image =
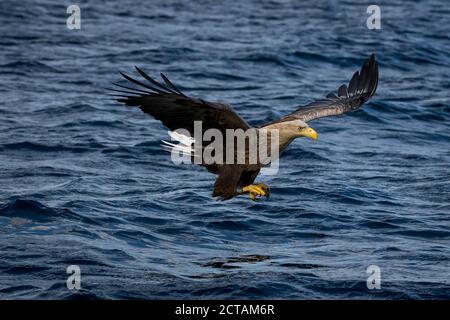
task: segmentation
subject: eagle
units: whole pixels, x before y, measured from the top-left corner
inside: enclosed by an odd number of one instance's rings
[[[264,136],[274,144],[279,155],[295,138],[304,137],[316,140],[318,136],[317,132],[309,126],[309,122],[323,117],[334,116],[357,110],[376,93],[378,82],[378,65],[374,53],[362,64],[361,70],[354,73],[348,85],[343,84],[334,92],[330,92],[326,97],[296,108],[293,112],[275,120],[257,127],[252,127],[228,104],[207,101],[202,99],[188,96],[178,89],[165,75],[161,73],[162,82],[158,82],[145,73],[141,68],[135,67],[144,80],[137,80],[124,73],[119,73],[133,85],[126,86],[115,82],[112,94],[117,101],[131,107],[138,107],[145,113],[160,121],[170,130],[169,135],[180,144],[163,141],[165,147],[172,151],[179,151],[193,157],[194,147],[195,123],[200,122],[202,133],[211,128],[225,134],[230,130],[253,130],[259,133],[270,132]],[[233,151],[244,153],[246,157],[244,163],[230,162],[207,162],[202,160],[195,162],[205,168],[210,172],[217,175],[212,196],[222,200],[227,200],[242,194],[248,194],[251,200],[256,200],[262,197],[268,197],[271,189],[264,183],[255,183],[255,179],[267,162],[262,163],[261,159],[252,162],[248,162],[249,144],[233,145],[232,149],[224,147],[225,153]],[[203,151],[207,142],[201,142],[200,145]],[[275,130],[277,134],[277,140],[273,139]],[[271,155],[271,160],[275,159],[275,155]],[[184,130],[182,135],[179,130]]]

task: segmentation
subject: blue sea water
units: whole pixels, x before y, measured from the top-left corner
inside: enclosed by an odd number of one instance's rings
[[[364,1],[157,1],[77,1],[81,9],[81,30],[68,30],[66,25],[68,1],[0,1],[0,299],[165,299],[239,299],[450,299],[450,10],[447,1],[375,1],[381,8],[381,30],[369,30],[366,25],[368,2]],[[271,186],[272,194],[268,201],[251,202],[246,196],[219,203],[211,197],[215,177],[198,166],[175,166],[159,145],[160,139],[167,139],[166,128],[137,109],[130,109],[111,100],[104,89],[120,79],[119,71],[131,73],[136,64],[153,76],[163,72],[188,95],[230,103],[248,121],[256,126],[290,112],[297,106],[319,98],[346,82],[372,52],[378,55],[381,79],[375,97],[361,110],[346,116],[316,120],[310,124],[319,132],[319,141],[297,140],[282,157],[278,175],[257,178]],[[66,284],[68,265],[81,267],[81,290],[68,290]],[[381,271],[381,289],[369,290],[366,284],[368,266],[377,265]]]

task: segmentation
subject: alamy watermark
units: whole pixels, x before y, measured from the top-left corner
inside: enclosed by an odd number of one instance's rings
[[[367,18],[366,23],[367,28],[372,30],[375,29],[381,29],[381,10],[379,6],[377,5],[371,5],[367,7],[367,13],[371,15]]]
[[[77,30],[81,29],[81,11],[79,6],[77,5],[69,5],[66,10],[66,13],[70,15],[67,19],[66,21],[66,25],[69,30]]]
[[[366,270],[366,272],[369,276],[366,283],[367,284],[367,288],[371,290],[377,289],[381,289],[381,270],[379,266],[375,265],[370,265]]]
[[[179,129],[168,133],[173,142],[162,141],[163,148],[171,152],[171,159],[174,164],[182,164],[191,163],[207,165],[219,164],[217,165],[227,164],[258,165],[263,166],[263,170],[260,174],[273,175],[277,173],[279,165],[279,130],[275,129],[263,129],[251,128],[247,130],[239,129],[226,129],[225,132],[213,128],[203,131],[202,125],[202,121],[194,121],[194,133],[193,138],[187,129]]]
[[[73,289],[80,290],[81,288],[81,270],[79,266],[77,265],[71,265],[67,267],[66,272],[66,273],[71,275],[66,279],[66,285],[69,290],[75,290]]]

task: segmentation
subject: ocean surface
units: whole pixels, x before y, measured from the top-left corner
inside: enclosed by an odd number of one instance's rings
[[[366,25],[368,2],[334,1],[165,1],[77,1],[81,9],[81,30],[69,30],[66,25],[68,1],[0,1],[0,299],[243,299],[450,299],[450,10],[447,1],[376,1],[381,9],[381,30],[369,30]],[[167,129],[138,109],[127,108],[106,95],[112,82],[122,82],[119,70],[132,75],[135,64],[157,78],[162,71],[188,95],[229,103],[254,126],[273,120],[346,84],[373,51],[377,54],[381,78],[376,95],[363,109],[348,115],[321,119],[310,123],[319,133],[319,141],[299,139],[283,154],[278,175],[257,177],[272,187],[271,199],[253,202],[244,196],[220,203],[211,197],[215,176],[194,165],[173,165],[169,154],[160,148],[160,139],[167,139]],[[67,268],[73,264],[81,270],[81,290],[66,288]],[[380,269],[381,289],[369,289],[367,268],[373,264]]]

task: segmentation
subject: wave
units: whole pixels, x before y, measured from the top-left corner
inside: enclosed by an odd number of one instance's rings
[[[15,218],[21,218],[32,222],[43,223],[55,221],[61,219],[67,219],[87,223],[91,225],[97,225],[98,223],[93,219],[83,216],[65,208],[51,208],[36,200],[24,199],[17,198],[9,201],[2,207],[0,207],[0,217]]]
[[[249,53],[251,54],[247,54],[239,56],[233,58],[233,60],[240,61],[246,61],[254,63],[265,64],[271,64],[275,65],[284,66],[289,65],[289,63],[279,55],[267,53]]]
[[[39,61],[22,60],[18,60],[6,64],[0,65],[3,73],[11,73],[25,75],[36,72],[59,73],[64,71],[59,70],[44,63]]]
[[[4,207],[0,208],[0,216],[12,218],[13,217],[17,217],[29,219],[35,221],[48,221],[54,219],[56,219],[59,214],[56,210],[50,208],[35,200],[30,200],[16,199],[4,205]]]
[[[83,147],[69,147],[65,145],[57,144],[59,145],[51,145],[33,142],[27,141],[22,141],[24,142],[8,143],[0,145],[0,150],[4,151],[17,150],[26,150],[44,152],[61,152],[63,151],[76,153],[80,153],[89,151],[89,148]],[[91,147],[97,147],[96,145]]]

